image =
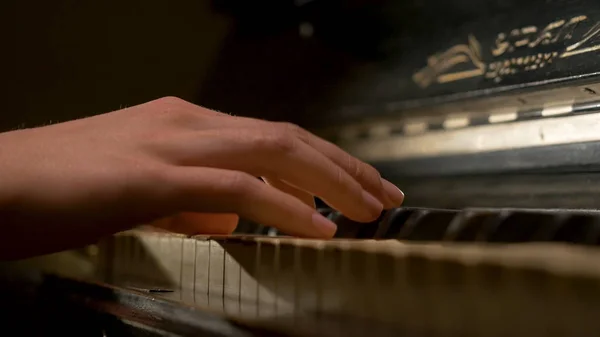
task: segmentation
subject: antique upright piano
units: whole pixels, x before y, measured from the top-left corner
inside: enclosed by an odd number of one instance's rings
[[[293,109],[302,109],[293,120],[377,167],[385,177],[398,184],[406,194],[405,207],[385,212],[377,221],[367,224],[355,223],[321,203],[319,208],[339,225],[335,240],[325,241],[290,238],[272,228],[242,221],[234,235],[226,237],[185,236],[136,230],[122,233],[80,250],[3,264],[4,303],[11,309],[2,318],[25,334],[45,334],[115,336],[293,336],[592,336],[600,330],[600,130],[600,3],[589,0],[490,0],[334,1],[265,2],[221,1],[217,9],[241,21],[243,45],[272,50],[272,57],[291,56],[290,50],[307,51],[288,63],[318,70],[282,72],[290,88],[283,95]],[[226,85],[253,81],[238,73],[241,66],[269,70],[268,53],[258,53],[233,71],[240,77]],[[277,21],[266,20],[266,9],[279,9]],[[278,23],[274,28],[261,22]]]

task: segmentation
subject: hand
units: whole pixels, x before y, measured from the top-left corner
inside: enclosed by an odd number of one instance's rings
[[[93,241],[102,236],[154,221],[167,229],[186,232],[230,233],[235,227],[238,215],[265,225],[275,227],[288,234],[307,237],[328,238],[335,234],[335,225],[315,211],[312,196],[316,195],[351,219],[363,222],[373,221],[383,209],[398,206],[403,202],[403,193],[390,183],[382,179],[375,169],[351,156],[332,144],[294,125],[231,116],[206,109],[175,98],[163,98],[148,103],[101,115],[49,126],[0,134],[0,219],[3,232],[0,254],[11,257],[15,252],[37,248],[43,253]],[[256,178],[263,177],[267,184]]]

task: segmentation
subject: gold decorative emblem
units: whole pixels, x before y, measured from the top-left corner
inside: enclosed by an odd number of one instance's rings
[[[451,82],[467,78],[479,76],[484,74],[486,66],[482,61],[480,44],[474,36],[470,35],[468,44],[462,44],[456,45],[441,53],[430,56],[427,61],[427,66],[413,75],[413,80],[422,87],[427,87],[434,81],[441,83]],[[467,64],[471,69],[456,71],[448,71],[461,64]]]
[[[413,75],[413,81],[422,88],[426,88],[435,83],[446,83],[483,76],[497,83],[501,81],[503,77],[525,71],[530,71],[542,68],[553,62],[557,58],[565,58],[595,51],[600,49],[600,21],[594,24],[581,35],[577,28],[583,23],[589,21],[586,15],[579,15],[568,20],[558,20],[550,23],[540,30],[535,26],[528,26],[518,29],[514,29],[507,33],[499,33],[490,51],[492,58],[488,63],[484,62],[481,50],[481,45],[473,34],[468,35],[468,43],[455,45],[444,51],[430,56],[427,60],[427,65]],[[559,45],[560,41],[567,47],[548,52],[527,54],[526,56],[510,57],[511,53],[520,50],[529,50],[533,51],[539,46]],[[572,40],[575,35],[578,39],[575,43],[569,44],[564,42]]]

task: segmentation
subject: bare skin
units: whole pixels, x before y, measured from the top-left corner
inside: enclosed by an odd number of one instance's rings
[[[364,222],[373,221],[384,208],[398,207],[403,201],[403,193],[390,183],[382,179],[374,168],[356,159],[334,145],[294,125],[231,116],[197,106],[176,98],[168,97],[125,109],[97,116],[44,127],[0,133],[0,224],[2,231],[0,246],[0,259],[13,259],[57,251],[90,243],[101,237],[139,225],[149,223],[168,230],[188,234],[229,234],[235,228],[239,216],[276,228],[290,235],[318,238],[331,238],[336,230],[335,225],[315,211],[312,196],[318,196],[353,220]]]

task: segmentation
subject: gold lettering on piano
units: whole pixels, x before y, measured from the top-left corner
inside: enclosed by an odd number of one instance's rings
[[[468,44],[462,44],[456,45],[441,53],[430,56],[427,61],[427,66],[413,75],[413,80],[419,85],[424,88],[428,86],[435,81],[439,83],[445,83],[473,77],[484,75],[486,66],[482,61],[480,44],[474,36],[470,34]],[[467,69],[451,72],[446,71],[460,64],[467,64]]]
[[[532,26],[525,27],[518,29],[513,29],[508,35],[504,33],[499,33],[495,41],[495,45],[491,51],[492,55],[496,57],[513,52],[521,48],[534,48],[540,45],[549,45],[572,39],[575,28],[582,22],[587,20],[587,16],[582,15],[574,17],[569,20],[558,20],[550,23],[540,31],[538,33],[538,27]]]
[[[560,57],[563,58],[572,56],[593,51],[600,49],[600,41],[598,41],[600,30],[600,22],[597,22],[585,33],[582,39],[575,43],[567,47]],[[584,46],[587,45],[587,47]]]
[[[492,79],[497,83],[501,81],[502,77],[509,75],[515,74],[521,71],[529,71],[545,67],[553,61],[559,54],[558,52],[550,52],[546,53],[540,53],[533,55],[528,55],[524,57],[514,57],[507,59],[490,62],[487,67],[487,70],[485,74],[485,78]]]
[[[594,24],[582,34],[581,24],[588,22],[588,16],[580,15],[567,19],[556,20],[540,27],[530,25],[499,33],[490,49],[492,59],[488,62],[484,62],[481,46],[479,42],[473,34],[468,36],[468,43],[455,45],[444,51],[430,56],[427,60],[427,65],[413,75],[413,81],[422,88],[426,88],[434,83],[447,83],[472,78],[481,77],[492,80],[497,83],[504,77],[516,74],[520,72],[537,70],[546,67],[558,58],[564,58],[600,50],[600,21]],[[548,51],[546,47],[542,53],[530,54],[523,56],[509,56],[513,53],[534,50],[539,46],[554,46],[557,50]],[[575,36],[579,38],[576,42],[571,43]]]

